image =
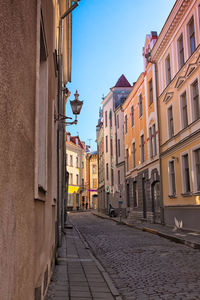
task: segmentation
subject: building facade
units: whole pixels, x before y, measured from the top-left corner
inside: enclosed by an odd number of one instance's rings
[[[158,132],[157,111],[157,106],[155,76],[155,68],[148,60],[149,53],[153,47],[157,39],[157,32],[152,32],[146,36],[145,45],[143,49],[144,67],[144,72],[140,75],[127,99],[123,104],[124,116],[125,154],[126,195],[127,203],[130,208],[129,218],[133,218],[135,220],[144,220],[152,222],[161,222],[160,180],[159,159]]]
[[[55,261],[56,249],[59,239],[59,219],[57,207],[58,199],[58,189],[57,180],[58,176],[57,159],[57,134],[58,124],[56,120],[58,113],[57,85],[58,78],[57,59],[59,35],[57,30],[60,16],[71,5],[71,1],[56,1],[37,0],[28,1],[4,1],[1,6],[1,18],[3,26],[0,33],[1,39],[1,71],[0,76],[1,80],[0,101],[1,105],[0,114],[0,141],[1,145],[0,158],[0,191],[1,197],[0,206],[1,210],[0,245],[1,268],[0,277],[1,282],[0,289],[1,299],[30,300],[40,300],[44,299]],[[71,15],[62,22],[64,27],[63,36],[63,61],[62,78],[65,83],[70,82],[71,62],[71,24]]]
[[[167,20],[151,53],[151,59],[157,66],[158,105],[160,136],[161,171],[162,177],[162,191],[165,221],[169,225],[182,224],[183,228],[196,230],[200,231],[200,225],[199,221],[200,217],[200,105],[199,94],[200,68],[199,64],[200,60],[200,1],[191,1],[177,0]]]
[[[86,178],[87,194],[86,209],[98,209],[98,195],[97,191],[98,187],[98,166],[97,151],[93,151],[86,154]]]
[[[119,181],[114,178],[118,178],[118,171],[122,172],[123,168],[123,164],[121,167],[116,168],[116,163],[117,139],[117,134],[118,128],[116,128],[115,110],[121,105],[123,104],[125,100],[128,96],[132,88],[130,84],[123,74],[119,79],[114,87],[110,91],[102,102],[103,106],[103,124],[104,146],[104,157],[105,179],[105,202],[107,212],[110,206],[114,207],[117,212],[119,205],[120,194],[118,182]],[[121,207],[125,210],[127,205],[125,199]],[[120,147],[124,147],[120,141]],[[116,114],[121,115],[121,111]]]
[[[105,180],[104,176],[105,172],[104,167],[104,142],[103,123],[103,111],[100,107],[99,116],[99,118],[98,123],[96,127],[96,137],[97,147],[98,167],[98,210],[101,212],[106,213],[105,193]]]
[[[83,194],[84,190],[83,188],[85,180],[85,165],[86,167],[85,158],[85,152],[84,143],[79,140],[81,139],[77,136],[72,136],[68,131],[66,134],[66,167],[68,174],[68,188],[67,209],[70,210],[78,210],[83,207],[84,207],[85,200]]]

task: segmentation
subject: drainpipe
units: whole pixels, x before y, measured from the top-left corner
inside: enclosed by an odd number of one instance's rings
[[[62,246],[62,232],[64,229],[64,217],[65,209],[64,205],[65,189],[65,185],[66,181],[65,178],[66,168],[65,157],[66,153],[65,148],[65,128],[64,124],[60,122],[58,125],[57,151],[58,183],[58,189],[57,216],[58,228],[57,226],[58,238],[58,246]],[[77,7],[80,0],[76,0],[72,6],[68,9],[65,12],[60,18],[59,25],[59,34],[58,57],[58,114],[64,115],[64,111],[65,109],[63,101],[63,97],[62,93],[63,89],[62,83],[63,84],[62,78],[63,70],[63,56],[62,52],[63,48],[63,20]]]
[[[160,129],[159,112],[158,97],[158,93],[157,76],[157,66],[155,62],[150,62],[154,65],[155,77],[155,83],[156,101],[157,115],[158,133],[158,139],[159,143],[158,144],[159,154],[159,158],[160,176],[160,200],[161,218],[161,223],[164,224],[164,214],[163,197],[163,190],[162,186],[163,182],[162,177],[162,167],[161,163],[160,148],[161,143],[160,140]]]

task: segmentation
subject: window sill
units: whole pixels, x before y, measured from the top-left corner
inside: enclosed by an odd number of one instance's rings
[[[176,194],[172,195],[168,195],[168,196],[170,199],[177,198]]]
[[[192,193],[190,192],[185,192],[187,193],[182,193],[180,194],[184,197],[188,197],[192,196]]]
[[[200,191],[196,191],[198,192],[194,192],[193,195],[195,196],[199,196],[200,195]]]

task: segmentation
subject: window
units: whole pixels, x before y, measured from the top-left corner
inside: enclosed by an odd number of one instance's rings
[[[133,128],[134,124],[134,108],[135,107],[131,106],[131,125]]]
[[[110,129],[112,126],[112,110],[110,110],[109,115],[110,125]]]
[[[68,154],[66,154],[66,165],[68,165]]]
[[[82,188],[84,188],[84,179],[82,177]]]
[[[84,163],[82,161],[82,168],[84,168]]]
[[[182,160],[183,172],[183,192],[186,193],[190,192],[190,180],[189,163],[188,154],[186,154],[182,156]]]
[[[145,162],[144,161],[144,135],[141,135],[141,163]]]
[[[114,183],[114,171],[115,170],[111,169],[111,184],[113,187]]]
[[[133,168],[137,167],[136,166],[136,153],[135,144],[133,141],[132,145],[133,159]]]
[[[78,157],[76,157],[76,166],[78,169]]]
[[[48,65],[46,47],[45,34],[41,23],[40,30],[40,54],[39,77],[39,88],[38,92],[39,96],[38,110],[38,150],[37,148],[38,156],[38,166],[37,164],[38,170],[38,187],[42,187],[45,192],[47,189],[47,166],[48,168],[47,159],[47,143],[48,129],[47,125],[48,121],[47,109],[48,105]]]
[[[170,188],[169,186],[170,190],[170,195],[172,196],[176,194],[176,190],[175,177],[174,161],[170,161],[169,164],[169,180]]]
[[[138,205],[138,195],[137,186],[137,182],[135,181],[133,181],[133,203],[134,207],[137,207]]]
[[[107,110],[105,113],[105,127],[107,127]]]
[[[77,173],[76,178],[76,185],[79,185],[79,177]]]
[[[184,92],[181,96],[181,105],[182,121],[182,128],[186,128],[188,125],[188,118],[187,107],[187,103],[186,92]]]
[[[106,152],[108,152],[108,136],[106,136]]]
[[[183,36],[182,33],[177,42],[178,53],[178,57],[179,69],[181,69],[181,68],[184,64],[185,63],[184,56],[184,49],[183,40]]]
[[[74,156],[70,155],[70,166],[73,166],[73,157]]]
[[[118,139],[118,157],[120,157],[120,139]]]
[[[106,163],[106,179],[109,180],[109,174],[108,167],[108,163]]]
[[[94,178],[93,181],[93,188],[96,189],[97,187],[97,178]]]
[[[142,99],[142,94],[140,94],[139,97],[139,116],[140,118],[143,114],[143,110]]]
[[[195,167],[195,171],[196,187],[196,191],[200,191],[200,148],[198,148],[198,149],[194,151]]]
[[[169,54],[165,60],[165,65],[166,79],[166,85],[168,85],[171,81],[171,69],[170,60],[170,56]]]
[[[153,102],[153,92],[152,79],[149,81],[149,104],[152,104]]]
[[[128,149],[126,149],[126,159],[127,171],[129,171],[129,156]]]
[[[174,135],[174,131],[173,118],[172,106],[171,105],[168,109],[168,130],[169,138],[170,138]]]
[[[127,115],[125,115],[125,134],[127,134]]]
[[[188,30],[189,46],[189,54],[192,55],[195,50],[196,46],[195,39],[195,31],[194,22],[194,18],[192,17],[189,22],[188,25]]]
[[[97,165],[92,165],[92,172],[93,174],[97,174]]]
[[[120,170],[118,170],[118,185],[120,185]]]
[[[111,152],[111,156],[113,156],[113,142],[111,137],[110,142],[110,146]]]
[[[73,183],[73,175],[74,174],[70,173],[69,182],[72,186]]]
[[[152,159],[153,155],[153,140],[152,133],[152,129],[150,126],[149,131],[149,138],[150,152],[150,156]]]
[[[156,128],[154,123],[153,126],[153,137],[154,151],[154,155],[157,155],[157,150],[156,137]]]
[[[117,115],[117,128],[119,128],[119,115]]]
[[[191,86],[192,97],[192,101],[193,115],[193,121],[197,120],[200,116],[199,101],[199,96],[198,81],[196,80]]]

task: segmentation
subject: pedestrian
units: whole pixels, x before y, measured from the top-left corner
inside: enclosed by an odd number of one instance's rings
[[[86,202],[86,211],[88,208],[88,202]]]

